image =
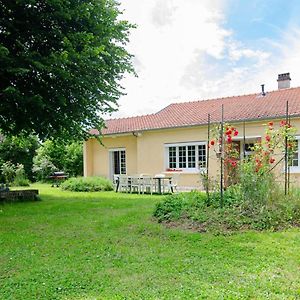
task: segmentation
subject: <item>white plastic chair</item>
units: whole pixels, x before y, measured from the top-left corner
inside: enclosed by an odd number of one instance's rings
[[[170,192],[174,191],[173,192],[175,191],[178,192],[178,188],[177,190],[180,174],[176,173],[175,173],[171,175],[173,176],[172,177],[171,182],[168,183],[168,191]]]
[[[143,194],[146,192],[150,192],[152,196],[153,193],[154,187],[154,179],[150,176],[143,176],[141,179],[142,190]]]
[[[126,175],[121,175],[120,173],[119,178],[119,189],[122,193],[122,191],[128,192],[129,190],[128,180],[128,176]]]
[[[131,176],[130,179],[130,191],[131,193],[136,191],[140,194],[142,188],[141,183],[141,178],[138,176]]]

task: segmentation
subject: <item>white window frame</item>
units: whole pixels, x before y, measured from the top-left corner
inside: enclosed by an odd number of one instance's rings
[[[119,152],[124,151],[125,153],[125,167],[126,173],[124,174],[127,174],[127,157],[126,148],[122,147],[123,148],[110,148],[109,151],[109,162],[110,174],[110,178],[113,178],[114,173],[113,158],[113,153],[117,151]],[[120,152],[120,174],[121,172],[121,154]]]
[[[289,166],[289,172],[292,173],[300,173],[300,150],[299,152],[300,148],[300,136],[295,136],[295,140],[297,140],[298,146],[298,166]]]
[[[172,143],[168,143],[164,144],[165,152],[165,170],[169,169],[174,169],[174,171],[167,171],[170,172],[180,172],[178,171],[185,173],[199,173],[199,171],[205,171],[207,167],[203,168],[199,168],[199,150],[198,146],[200,145],[203,146],[204,144],[206,153],[205,154],[205,161],[207,164],[207,143],[205,142],[201,142],[197,141],[199,142],[192,142]],[[180,168],[179,165],[179,147],[181,146],[185,146],[186,148],[186,163],[187,167],[185,168]],[[195,146],[195,163],[196,167],[194,168],[189,168],[188,165],[189,161],[188,160],[188,146]],[[169,148],[171,147],[175,147],[176,149],[176,168],[170,168],[169,165]]]

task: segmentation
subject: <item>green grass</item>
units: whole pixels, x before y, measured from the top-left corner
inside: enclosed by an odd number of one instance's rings
[[[67,192],[44,185],[35,185],[40,191],[42,202],[7,204],[0,206],[0,299],[163,299],[300,299],[300,229],[295,229],[283,232],[251,232],[226,236],[218,236],[190,232],[177,229],[168,229],[150,219],[155,205],[162,198],[158,196],[145,196],[118,194],[111,192],[79,193]]]

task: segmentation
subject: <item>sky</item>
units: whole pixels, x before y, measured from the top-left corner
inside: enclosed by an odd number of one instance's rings
[[[137,76],[127,75],[121,82],[126,94],[119,99],[119,110],[106,118],[114,118],[125,117],[155,113],[171,103],[215,98],[253,93],[261,92],[261,84],[265,84],[265,91],[277,90],[277,74],[291,72],[291,87],[300,87],[300,0],[294,0],[185,0],[120,0],[123,13],[121,17],[138,26],[132,30],[129,39],[127,50],[134,55],[133,63]]]

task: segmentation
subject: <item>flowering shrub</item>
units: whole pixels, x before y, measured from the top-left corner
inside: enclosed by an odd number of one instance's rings
[[[232,184],[236,183],[237,177],[237,170],[239,163],[240,154],[238,149],[239,145],[234,142],[233,138],[238,136],[238,130],[234,127],[229,124],[225,124],[223,127],[223,131],[221,134],[221,130],[220,126],[216,126],[213,130],[213,137],[208,146],[214,150],[218,158],[221,158],[221,155],[223,155],[223,162],[226,170],[225,175],[225,186],[228,186]]]
[[[239,143],[234,142],[234,137],[238,136],[238,130],[229,124],[225,124],[222,133],[219,125],[213,129],[213,137],[208,146],[215,151],[218,158],[222,156],[225,171],[224,178],[225,188],[234,184],[239,184],[240,188],[240,200],[246,201],[252,204],[263,203],[272,198],[272,194],[276,192],[275,179],[272,170],[280,160],[274,156],[277,154],[283,154],[287,142],[288,156],[291,158],[296,146],[294,137],[296,129],[285,121],[282,121],[275,127],[273,122],[269,122],[265,131],[265,135],[255,143],[252,150],[254,154],[243,160],[240,159]]]

